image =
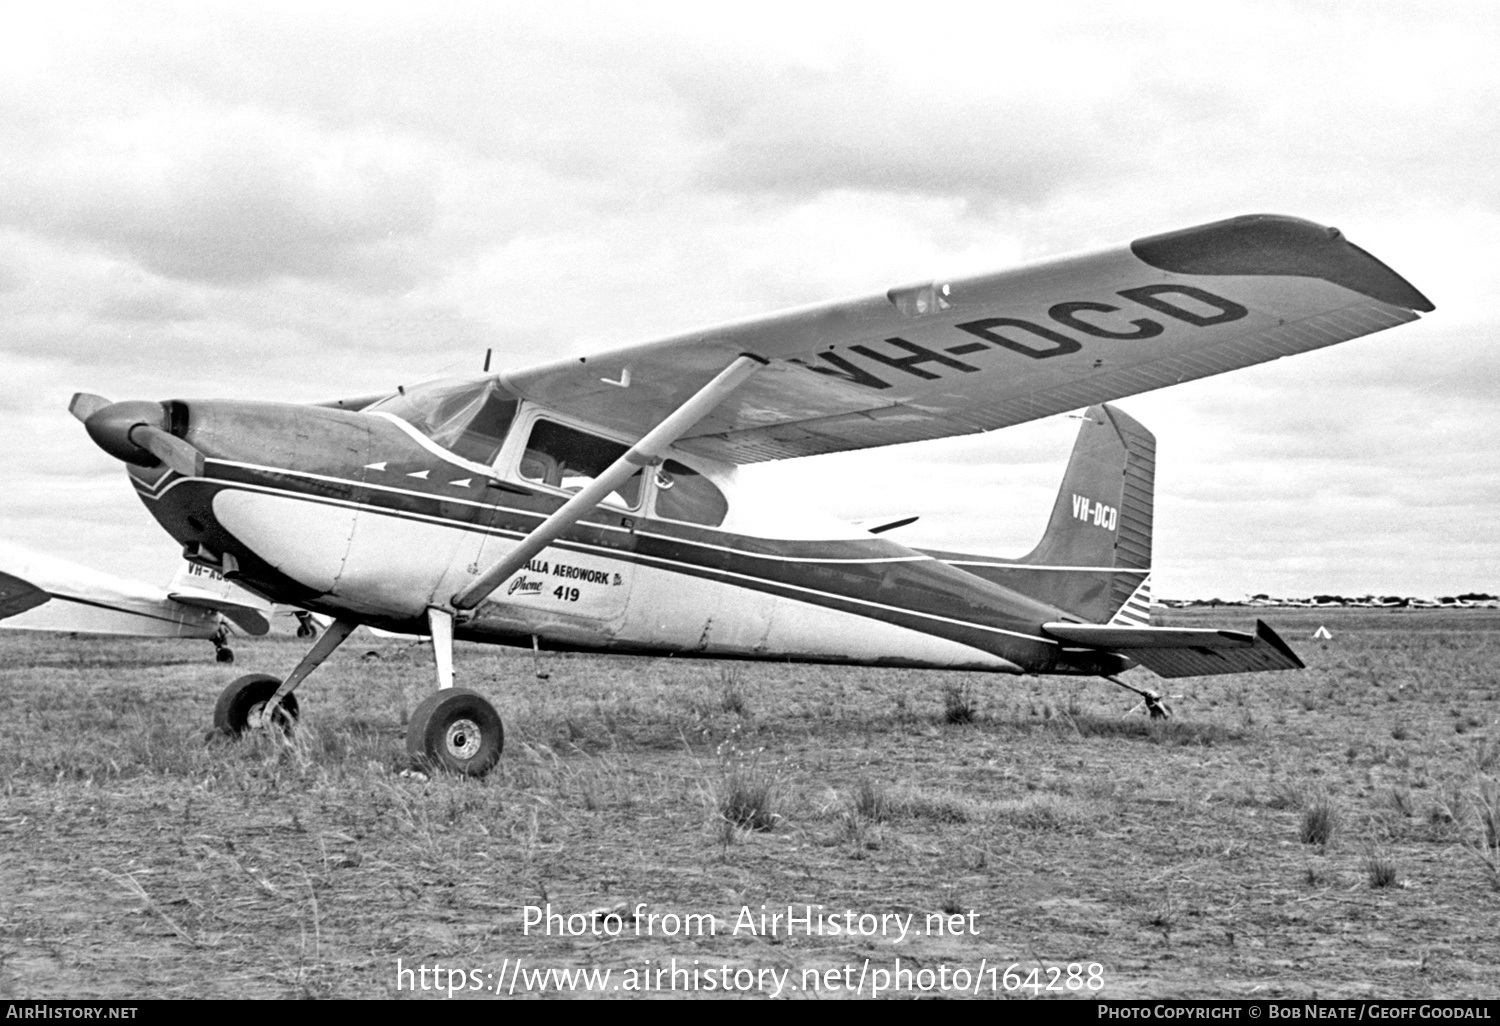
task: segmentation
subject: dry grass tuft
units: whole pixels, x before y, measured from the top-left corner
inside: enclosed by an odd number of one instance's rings
[[[748,719],[751,714],[740,673],[733,667],[725,667],[721,672],[721,683],[720,706],[723,711]]]
[[[1374,889],[1384,889],[1396,886],[1399,882],[1399,875],[1394,861],[1384,855],[1372,852],[1365,857],[1364,865],[1369,886]]]
[[[944,722],[953,725],[963,725],[972,723],[977,717],[977,708],[967,685],[948,685],[944,691]]]
[[[886,822],[892,815],[892,801],[884,786],[868,777],[860,777],[851,795],[851,803],[854,812],[863,819],[876,823]]]
[[[783,774],[784,766],[766,761],[764,748],[746,749],[739,744],[737,726],[718,748],[720,775],[712,790],[712,800],[718,820],[730,828],[747,831],[770,832],[785,818],[781,810],[787,797],[788,787]],[[721,829],[721,841],[726,839]]]
[[[1304,807],[1299,828],[1299,837],[1302,843],[1326,847],[1337,834],[1340,817],[1337,809],[1327,797],[1319,797]]]

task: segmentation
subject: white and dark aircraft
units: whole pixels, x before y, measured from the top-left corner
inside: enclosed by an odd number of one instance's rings
[[[222,693],[214,722],[232,734],[295,712],[293,691],[359,624],[432,639],[439,688],[411,716],[407,747],[417,759],[472,776],[491,769],[504,746],[501,718],[480,694],[453,686],[453,639],[552,649],[940,668],[1008,674],[1096,674],[1139,692],[1160,712],[1156,693],[1120,682],[1117,674],[1139,663],[1166,677],[1300,668],[1303,664],[1273,632],[1151,627],[1149,622],[1154,436],[1105,401],[1346,341],[1416,319],[1433,305],[1404,279],[1331,228],[1284,216],[1254,215],[1143,238],[1119,248],[978,277],[913,283],[865,298],[792,310],[598,354],[317,405],[217,400],[113,401],[80,393],[70,406],[97,444],[123,461],[144,504],[193,560],[273,600],[334,618],[291,674],[242,676]],[[1088,406],[1045,537],[1029,555],[1011,559],[917,550],[741,486],[738,465],[986,431]]]
[[[234,654],[228,643],[230,623],[253,637],[269,632],[270,604],[225,580],[215,568],[185,563],[166,588],[113,575],[0,541],[0,628],[135,636],[204,639],[212,642],[219,662],[233,662]]]

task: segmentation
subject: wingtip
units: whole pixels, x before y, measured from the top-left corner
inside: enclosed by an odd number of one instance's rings
[[[1161,270],[1188,275],[1280,275],[1318,278],[1390,304],[1423,313],[1434,311],[1435,305],[1400,275],[1371,254],[1348,241],[1340,230],[1300,218],[1270,214],[1252,214],[1142,238],[1131,243],[1131,249],[1141,261]]]

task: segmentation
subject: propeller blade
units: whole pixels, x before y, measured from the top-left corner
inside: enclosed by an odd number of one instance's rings
[[[183,476],[204,476],[204,457],[195,447],[158,427],[147,425],[137,425],[130,430],[129,437],[131,442],[147,450],[165,465]]]
[[[87,393],[77,393],[72,397],[68,408],[70,413],[81,422],[86,421],[92,414],[105,407],[111,405],[110,400],[98,395]]]

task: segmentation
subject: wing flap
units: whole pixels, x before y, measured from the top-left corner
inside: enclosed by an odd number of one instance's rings
[[[1124,627],[1090,624],[1048,623],[1043,626],[1046,632],[1064,641],[1123,654],[1166,678],[1297,669],[1306,668],[1304,664],[1283,640],[1262,621],[1257,621],[1255,634],[1211,628]]]

